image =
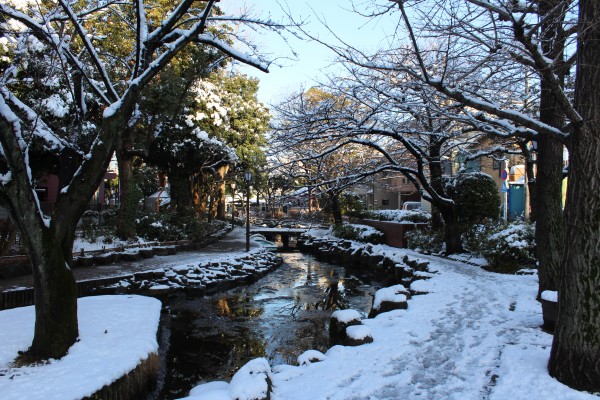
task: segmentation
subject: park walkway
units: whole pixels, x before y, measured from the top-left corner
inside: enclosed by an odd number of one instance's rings
[[[180,252],[174,255],[164,256],[156,256],[152,258],[135,261],[114,263],[106,265],[83,267],[74,268],[73,272],[77,282],[89,280],[113,277],[162,268],[197,263],[210,260],[217,254],[222,255],[226,254],[231,255],[245,252],[245,232],[244,228],[236,227],[234,230],[228,233],[220,240],[200,250]],[[0,279],[0,292],[18,288],[28,288],[33,287],[33,279],[32,274],[28,275],[10,278]],[[251,241],[251,250],[253,245]]]

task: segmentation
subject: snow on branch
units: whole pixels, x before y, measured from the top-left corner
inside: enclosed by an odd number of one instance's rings
[[[5,108],[1,114],[5,119],[11,123],[16,123],[20,124],[21,119],[12,111],[11,106],[17,110],[26,120],[28,127],[31,127],[31,137],[38,137],[52,149],[59,151],[67,147],[72,147],[69,143],[55,134],[50,127],[47,126],[37,113],[21,101],[11,92],[4,85],[0,84],[0,99],[2,99]]]
[[[109,94],[110,98],[114,101],[119,97],[113,85],[106,69],[97,52],[95,47],[91,42],[85,29],[79,22],[75,14],[69,5],[63,0],[59,0],[60,4],[69,18],[71,23],[73,23],[74,27],[83,43],[86,50],[91,60],[102,80]]]

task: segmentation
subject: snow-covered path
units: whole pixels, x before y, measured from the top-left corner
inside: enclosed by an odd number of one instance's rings
[[[335,346],[328,351],[326,360],[306,366],[282,366],[274,368],[274,400],[309,399],[367,399],[372,400],[395,399],[529,399],[599,399],[594,395],[573,391],[549,377],[545,369],[552,337],[539,329],[542,322],[540,306],[535,300],[537,286],[536,277],[492,274],[477,267],[453,261],[429,258],[431,269],[439,271],[433,279],[418,282],[419,289],[431,293],[413,297],[409,302],[409,309],[385,313],[362,323],[371,327],[374,343],[356,347]],[[390,250],[388,254],[400,259],[404,251]]]

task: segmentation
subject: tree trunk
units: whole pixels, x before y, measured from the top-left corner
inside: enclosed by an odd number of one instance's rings
[[[217,203],[216,218],[219,220],[226,221],[226,180],[225,178],[229,169],[229,165],[225,165],[217,170],[218,181],[217,194]]]
[[[557,290],[559,277],[562,244],[564,240],[564,229],[562,205],[563,155],[563,144],[554,139],[543,135],[538,139],[538,164],[536,194],[537,204],[536,237],[536,255],[538,260],[539,290],[538,294],[545,290]],[[540,121],[555,127],[561,127],[565,124],[563,114],[556,98],[551,91],[551,85],[543,78],[541,82],[540,107]],[[542,48],[547,57],[554,59],[562,59],[562,43],[558,42],[563,35],[559,34],[557,25],[553,19],[551,23],[543,23],[542,28]],[[540,2],[540,12],[542,16],[546,15],[558,5],[561,0],[545,0]],[[562,76],[563,71],[557,71],[558,76]]]
[[[557,290],[558,284],[561,259],[561,252],[564,240],[564,229],[562,203],[562,194],[563,164],[562,159],[563,151],[562,144],[552,138],[541,136],[538,142],[538,167],[536,188],[537,192],[537,215],[535,237],[536,235],[536,253],[538,261],[539,289],[539,294],[545,290]]]
[[[171,174],[169,177],[170,185],[170,195],[172,200],[176,207],[177,214],[180,216],[188,216],[193,214],[193,198],[192,187],[189,176],[179,176],[175,174]]]
[[[78,337],[77,308],[77,292],[75,280],[70,267],[72,256],[72,245],[68,246],[68,253],[63,253],[63,248],[48,230],[44,229],[41,243],[31,243],[31,246],[27,246],[29,257],[33,267],[35,312],[36,314],[34,338],[30,350],[30,355],[37,359],[60,358],[65,354]]]
[[[335,194],[328,196],[330,197],[330,201],[332,216],[335,224],[338,224],[343,222],[341,207],[339,199],[339,194]]]
[[[133,156],[126,154],[124,148],[118,148],[116,152],[118,165],[119,177],[119,208],[117,213],[116,226],[116,235],[121,239],[127,240],[136,237],[135,221],[138,204],[137,199],[131,197],[135,192],[133,185],[135,184],[133,178]]]
[[[566,206],[566,237],[561,266],[561,278],[559,288],[558,317],[549,364],[549,373],[562,383],[579,390],[600,392],[600,248],[600,180],[600,111],[600,49],[597,45],[600,41],[600,3],[596,0],[579,0],[579,16],[575,105],[584,122],[574,126],[570,146],[569,183]]]
[[[444,240],[446,248],[446,254],[455,254],[464,252],[461,240],[462,229],[458,217],[458,212],[455,206],[447,206],[440,209],[444,222]]]
[[[431,137],[429,146],[430,162],[428,163],[430,176],[430,185],[437,194],[444,195],[444,184],[443,171],[441,163],[441,143],[433,137]],[[432,204],[432,211],[431,225],[433,230],[441,230],[444,225],[445,218],[442,215],[442,213],[438,207]]]

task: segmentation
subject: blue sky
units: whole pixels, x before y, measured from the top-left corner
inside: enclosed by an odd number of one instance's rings
[[[385,45],[387,38],[394,33],[397,22],[397,15],[388,15],[370,20],[352,12],[352,0],[289,0],[287,4],[282,1],[272,0],[245,0],[241,1],[225,0],[219,4],[227,12],[234,12],[242,5],[252,9],[254,14],[266,17],[270,14],[273,20],[282,20],[286,18],[281,6],[288,7],[294,18],[308,21],[304,29],[323,40],[328,42],[336,40],[319,20],[326,22],[334,33],[345,41],[360,49],[375,50]],[[303,87],[308,88],[328,73],[332,74],[330,65],[334,59],[333,53],[325,47],[315,42],[300,40],[288,34],[288,44],[275,33],[251,33],[254,42],[258,43],[265,54],[270,54],[272,58],[279,58],[277,62],[283,66],[272,65],[269,74],[244,66],[235,67],[242,72],[260,79],[259,99],[267,104],[276,103],[284,96]],[[372,1],[356,0],[355,5],[364,9],[364,4],[373,4]],[[290,47],[298,54],[296,60]]]

